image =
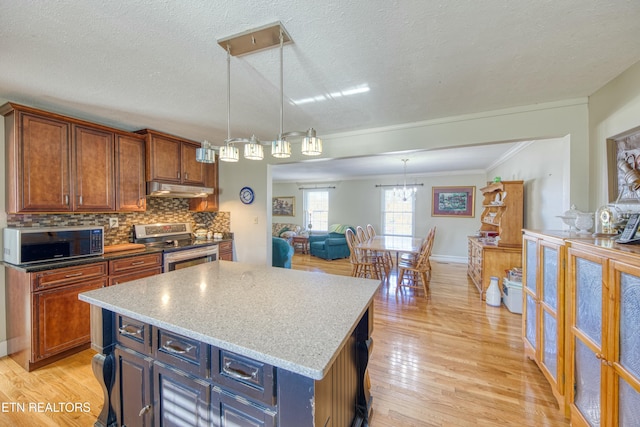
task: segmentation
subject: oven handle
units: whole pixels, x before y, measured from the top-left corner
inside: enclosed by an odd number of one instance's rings
[[[203,256],[218,255],[219,251],[218,246],[216,245],[203,249],[191,249],[181,250],[164,254],[164,258],[165,264],[168,260],[170,262],[181,261],[192,258],[197,258]]]

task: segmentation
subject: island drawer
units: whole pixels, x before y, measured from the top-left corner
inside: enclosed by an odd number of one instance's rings
[[[210,378],[210,355],[211,351],[209,345],[188,337],[171,332],[162,329],[156,328],[153,334],[153,347],[156,360],[202,378]]]
[[[115,319],[116,323],[116,341],[120,344],[126,347],[144,354],[150,354],[151,346],[151,326],[143,322],[118,314],[117,314]]]
[[[254,399],[261,401],[268,405],[276,405],[275,374],[275,367],[225,350],[215,349],[212,352],[212,376],[215,382],[230,390],[232,390]]]

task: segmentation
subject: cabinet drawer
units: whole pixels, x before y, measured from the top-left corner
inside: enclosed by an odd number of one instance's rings
[[[231,241],[223,241],[219,243],[219,251],[220,253],[225,252],[232,252],[232,248],[233,242]]]
[[[273,409],[265,408],[245,399],[241,399],[234,395],[229,394],[225,391],[214,386],[212,396],[213,418],[214,425],[231,426],[244,426],[267,427],[272,427],[276,426],[276,418],[277,414]]]
[[[145,269],[162,265],[162,253],[142,255],[119,259],[109,261],[109,274],[113,275],[138,269]]]
[[[270,365],[223,350],[213,351],[212,370],[212,376],[216,382],[222,385],[226,388],[237,392],[270,405],[275,405],[276,401],[275,394],[275,368]]]
[[[145,354],[150,354],[151,346],[151,326],[143,322],[118,314],[116,314],[116,341],[122,345],[138,352]]]
[[[153,349],[157,360],[202,378],[210,378],[210,346],[188,337],[177,334],[156,328],[153,335]]]
[[[88,279],[107,275],[107,264],[105,261],[86,265],[49,270],[33,274],[32,286],[32,290],[35,291],[61,286],[74,283]]]
[[[158,266],[147,270],[139,271],[133,271],[129,273],[117,275],[109,278],[109,286],[117,285],[123,283],[134,280],[152,276],[158,274],[162,274],[162,266]]]

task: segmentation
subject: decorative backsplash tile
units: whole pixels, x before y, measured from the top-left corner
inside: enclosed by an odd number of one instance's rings
[[[190,222],[194,230],[201,227],[213,232],[230,233],[230,212],[189,212],[188,207],[188,199],[148,197],[147,202],[147,212],[86,214],[7,214],[7,227],[50,227],[73,226],[105,226],[105,245],[109,245],[132,242],[133,237],[133,224],[181,222]],[[118,218],[119,226],[109,230],[109,218]]]

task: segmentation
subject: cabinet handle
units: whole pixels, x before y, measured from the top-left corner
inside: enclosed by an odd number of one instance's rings
[[[255,380],[260,370],[256,369],[251,373],[244,372],[244,371],[231,368],[232,361],[229,360],[225,362],[223,368],[223,372],[235,378],[245,380]]]
[[[122,327],[117,330],[123,335],[125,335],[136,336],[142,334],[143,330],[134,326],[130,325],[123,325]]]
[[[208,199],[206,198],[204,198],[205,205],[204,207],[205,211],[208,207]]]
[[[180,172],[177,172],[177,178],[180,179],[181,177],[181,176]]]
[[[138,198],[137,202],[136,203],[137,207],[141,208],[143,206],[142,202],[142,198]]]
[[[79,273],[69,274],[65,275],[65,278],[69,278],[82,276],[84,274],[81,272]]]
[[[187,180],[188,180],[188,172],[185,172],[184,175],[184,179]]]
[[[79,195],[79,205],[82,205],[83,203],[83,199],[82,195]]]
[[[145,261],[135,261],[137,262],[133,262],[129,265],[134,266],[141,265],[145,263]]]
[[[141,417],[147,413],[151,410],[151,405],[147,405],[141,409],[139,413],[140,418]]]
[[[168,352],[171,353],[178,354],[182,354],[186,353],[190,351],[195,347],[191,345],[186,345],[186,347],[174,344],[172,340],[166,342],[166,344],[163,344],[162,348]],[[181,343],[179,344],[183,344],[185,343]]]
[[[69,196],[70,195],[66,194],[64,196],[64,203],[65,205],[69,205]]]

